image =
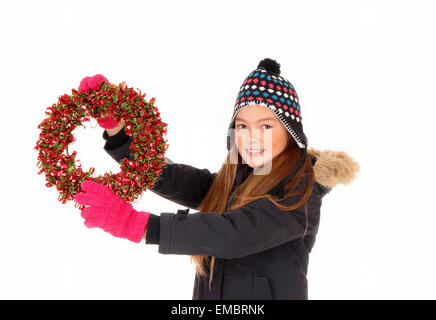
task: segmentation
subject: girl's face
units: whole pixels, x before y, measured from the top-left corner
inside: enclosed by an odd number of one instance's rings
[[[274,113],[267,107],[259,105],[250,105],[241,109],[238,113],[235,119],[235,138],[237,145],[238,151],[244,161],[252,168],[263,167],[265,163],[269,162],[286,148],[288,141],[291,137],[286,129]]]

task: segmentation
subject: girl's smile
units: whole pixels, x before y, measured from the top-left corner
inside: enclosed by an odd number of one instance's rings
[[[263,156],[265,149],[245,149],[246,153],[251,157],[258,157]]]

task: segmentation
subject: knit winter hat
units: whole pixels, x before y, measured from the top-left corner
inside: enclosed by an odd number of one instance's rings
[[[286,128],[301,149],[307,149],[307,138],[303,131],[302,118],[298,96],[292,84],[286,79],[280,75],[280,64],[269,58],[262,59],[256,69],[250,73],[241,86],[237,96],[231,121],[228,129],[227,138],[227,149],[230,150],[231,138],[232,129],[234,129],[236,114],[243,108],[250,105],[262,105],[267,107],[273,112]]]

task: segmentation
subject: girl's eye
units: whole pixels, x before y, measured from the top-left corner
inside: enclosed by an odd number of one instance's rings
[[[236,126],[237,128],[241,129],[240,126],[246,126],[244,124],[240,124]],[[270,127],[266,129],[269,129],[272,127],[270,125],[266,124],[263,126],[267,126]],[[243,127],[242,129],[244,129]]]

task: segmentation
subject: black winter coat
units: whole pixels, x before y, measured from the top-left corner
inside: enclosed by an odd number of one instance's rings
[[[323,196],[330,191],[334,184],[322,185],[317,181],[307,202],[309,221],[308,229],[304,238],[302,238],[306,225],[304,206],[289,212],[282,211],[267,199],[259,199],[237,209],[220,214],[211,212],[198,212],[188,214],[189,210],[197,208],[208,191],[217,173],[212,173],[207,169],[198,169],[189,165],[176,163],[167,158],[168,165],[163,166],[160,178],[150,190],[165,198],[188,208],[175,213],[163,212],[159,215],[151,214],[147,228],[146,244],[159,244],[158,252],[162,254],[202,255],[216,258],[211,289],[209,291],[209,277],[203,278],[195,277],[192,300],[211,299],[215,300],[240,299],[308,299],[308,283],[306,278],[310,253],[314,245],[320,221],[320,210]],[[103,149],[119,163],[123,158],[133,159],[129,149],[132,138],[126,135],[124,129],[110,138],[104,130],[103,137],[107,140]],[[246,165],[242,165],[238,168],[233,190],[244,181],[252,169]],[[321,152],[313,151],[310,155],[314,166]],[[286,205],[294,203],[299,199],[291,197],[281,202]]]

